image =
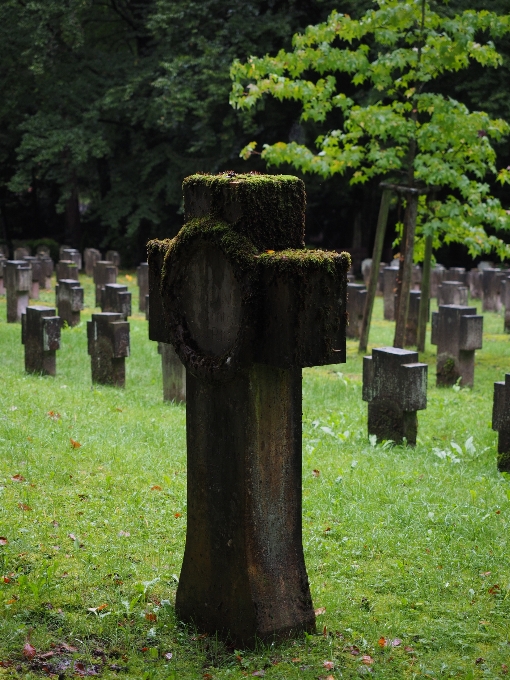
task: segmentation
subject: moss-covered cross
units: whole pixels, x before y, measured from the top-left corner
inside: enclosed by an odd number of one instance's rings
[[[218,175],[193,175],[184,181],[185,225],[173,240],[149,242],[150,338],[172,344],[187,370],[187,417],[188,497],[186,550],[176,599],[177,616],[205,631],[222,633],[242,645],[253,645],[256,639],[269,639],[315,628],[315,620],[302,549],[301,500],[301,368],[308,366],[345,362],[345,318],[346,274],[351,262],[346,254],[304,249],[304,184],[296,177],[225,173]]]

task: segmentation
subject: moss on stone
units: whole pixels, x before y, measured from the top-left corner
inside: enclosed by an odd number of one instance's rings
[[[184,179],[183,186],[186,208],[186,221],[193,217],[205,216],[205,211],[211,218],[229,222],[237,232],[250,239],[259,252],[267,249],[304,248],[304,228],[306,197],[304,183],[298,178],[288,175],[273,175],[221,173],[217,175],[195,174]]]

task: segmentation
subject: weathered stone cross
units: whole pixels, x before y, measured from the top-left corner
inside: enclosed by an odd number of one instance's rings
[[[304,249],[304,184],[292,176],[240,175],[229,173],[216,176],[194,175],[184,181],[185,225],[173,240],[149,243],[150,339],[172,344],[187,370],[187,445],[188,467],[186,548],[176,599],[176,615],[208,632],[217,631],[246,646],[258,639],[284,637],[301,630],[314,630],[315,620],[302,548],[301,491],[302,367],[345,362],[345,321],[346,277],[350,262],[348,255]]]

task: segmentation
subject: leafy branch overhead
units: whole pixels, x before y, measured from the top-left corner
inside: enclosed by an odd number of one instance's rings
[[[510,32],[510,16],[484,11],[469,10],[453,17],[440,14],[424,1],[377,0],[376,8],[368,11],[358,20],[334,11],[324,23],[308,27],[303,34],[295,35],[291,52],[280,51],[276,56],[252,57],[245,62],[235,61],[230,69],[233,82],[230,104],[239,109],[255,108],[267,94],[282,100],[295,100],[302,104],[302,122],[327,124],[329,116],[341,116],[341,124],[317,137],[314,148],[296,142],[265,144],[261,155],[269,165],[288,163],[301,170],[327,177],[337,174],[347,174],[352,185],[377,177],[403,184],[432,187],[438,199],[421,202],[419,216],[423,234],[434,234],[436,248],[442,242],[464,242],[472,255],[495,250],[501,258],[510,257],[510,247],[497,237],[489,237],[484,228],[505,229],[510,228],[510,216],[490,193],[486,177],[491,175],[503,184],[510,181],[509,168],[498,171],[493,143],[500,141],[509,131],[508,122],[492,118],[482,111],[471,112],[459,101],[434,91],[434,81],[446,74],[466,69],[475,62],[484,67],[498,67],[503,60],[491,40]],[[253,141],[241,153],[246,159],[255,151],[256,145]],[[341,90],[354,87],[355,94],[350,98]]]

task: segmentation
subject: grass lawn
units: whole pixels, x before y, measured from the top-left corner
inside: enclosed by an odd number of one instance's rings
[[[303,514],[305,555],[317,617],[317,634],[250,652],[230,648],[176,622],[173,607],[185,540],[186,504],[185,407],[162,402],[161,367],[156,345],[148,340],[146,320],[137,312],[131,320],[131,356],[127,361],[126,390],[91,386],[85,322],[93,309],[87,308],[78,327],[63,330],[55,378],[24,375],[20,325],[5,323],[5,301],[0,301],[1,388],[0,393],[0,537],[0,619],[0,677],[25,678],[87,676],[154,679],[265,677],[269,679],[356,678],[363,674],[376,678],[504,678],[510,666],[510,480],[496,472],[496,434],[491,429],[493,383],[510,370],[510,343],[500,314],[485,314],[484,348],[477,355],[474,390],[435,388],[435,348],[431,346],[423,359],[429,363],[428,410],[419,413],[418,444],[415,449],[368,442],[366,430],[366,405],[361,399],[361,361],[355,341],[349,341],[347,364],[305,370],[303,393]],[[392,345],[393,324],[382,321],[382,303],[378,298],[371,338],[374,346]],[[125,274],[118,279],[132,286],[134,311],[138,308],[135,280]],[[93,302],[93,284],[84,277],[86,305]],[[42,300],[53,305],[54,293],[43,293]]]

